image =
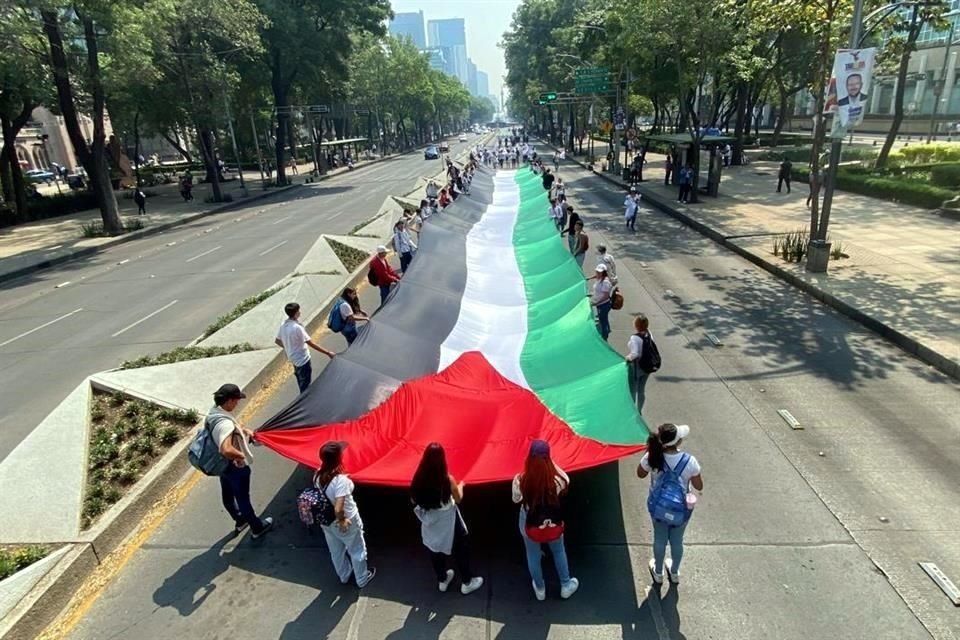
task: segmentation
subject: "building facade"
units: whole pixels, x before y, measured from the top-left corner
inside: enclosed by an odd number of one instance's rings
[[[408,37],[418,49],[425,49],[427,46],[423,12],[397,13],[389,25],[389,30],[392,35],[399,38]]]
[[[463,19],[455,18],[454,19],[428,20],[428,39],[430,48],[440,48],[443,52],[447,67],[445,72],[458,78],[465,86],[469,86],[467,49],[466,48],[465,23]]]
[[[467,61],[468,65],[468,78],[466,86],[471,95],[475,96],[479,95],[477,89],[478,86],[477,81],[478,70],[476,65],[469,57]]]
[[[429,56],[429,64],[431,69],[446,73],[447,64],[442,48],[428,48],[421,51]]]
[[[477,88],[476,95],[484,97],[490,95],[489,86],[489,75],[485,72],[481,70],[477,70]]]

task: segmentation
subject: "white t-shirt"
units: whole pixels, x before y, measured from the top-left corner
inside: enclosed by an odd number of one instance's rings
[[[691,478],[701,474],[701,468],[698,461],[693,455],[689,455],[689,460],[683,471],[680,475],[682,484],[688,493],[690,489],[689,484]],[[648,460],[649,454],[645,453],[641,459],[640,466],[646,471],[651,474],[651,491],[660,472],[650,467]],[[665,463],[672,469],[676,467],[680,460],[683,454],[682,450],[675,453],[668,453],[664,455]]]
[[[277,337],[282,343],[288,359],[296,368],[304,365],[311,360],[306,342],[311,339],[301,324],[291,318],[289,318],[283,322],[279,330]]]
[[[351,306],[348,302],[344,301],[339,305],[339,311],[341,318],[345,321],[352,316],[354,312]]]
[[[643,345],[642,338],[636,334],[630,336],[628,343],[628,354],[626,358],[629,361],[637,360],[642,356],[643,350]],[[652,340],[652,335],[648,330],[647,334]]]
[[[604,253],[600,258],[598,264],[602,264],[606,266],[608,279],[613,283],[617,283],[616,264],[613,256],[608,253]]]
[[[627,195],[624,202],[625,210],[625,217],[630,218],[635,217],[637,213],[638,204],[636,200],[632,195]]]
[[[333,502],[340,498],[344,498],[344,513],[346,518],[350,519],[354,517],[358,514],[358,509],[352,495],[354,488],[354,483],[346,474],[340,474],[331,479],[325,490],[327,497]],[[320,485],[318,478],[316,484],[316,488],[324,491],[324,487]]]
[[[591,302],[595,304],[598,304],[609,301],[613,286],[608,277],[603,279],[598,281],[594,284]]]
[[[229,437],[236,435],[234,444],[245,456],[248,465],[253,458],[246,435],[238,426],[234,417],[228,412],[218,406],[214,406],[208,413],[209,416],[220,416],[211,432],[214,439],[219,449],[225,440]]]

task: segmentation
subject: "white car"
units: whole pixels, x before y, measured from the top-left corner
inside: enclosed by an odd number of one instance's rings
[[[467,136],[464,134],[460,134],[459,139],[458,137],[459,142],[466,142],[467,140]]]

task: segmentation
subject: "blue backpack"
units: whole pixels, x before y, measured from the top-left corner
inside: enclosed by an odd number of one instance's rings
[[[345,301],[341,298],[338,298],[330,312],[328,319],[327,326],[329,329],[335,333],[339,333],[343,330],[345,323],[340,311],[340,305]]]
[[[686,488],[681,479],[681,475],[690,459],[690,455],[685,452],[672,470],[664,460],[664,468],[658,475],[647,500],[648,510],[653,520],[672,526],[680,526],[686,522],[690,514],[686,504]]]

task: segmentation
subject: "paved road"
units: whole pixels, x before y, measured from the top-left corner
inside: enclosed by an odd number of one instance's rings
[[[394,158],[225,213],[215,215],[156,236],[120,245],[89,258],[77,260],[18,280],[0,283],[0,461],[88,374],[116,366],[124,360],[181,346],[196,338],[213,321],[241,300],[272,285],[292,270],[321,233],[345,233],[376,213],[385,196],[407,192],[417,177],[438,172],[439,161],[425,162],[421,153]],[[454,154],[468,145],[459,142],[451,148]]]
[[[635,459],[573,475],[568,551],[582,588],[569,603],[557,599],[555,579],[547,603],[536,602],[530,590],[507,486],[468,487],[463,509],[472,533],[475,565],[488,584],[475,595],[438,594],[404,492],[361,488],[357,497],[368,530],[372,561],[380,570],[374,583],[362,592],[338,585],[320,537],[307,534],[296,519],[294,496],[309,480],[304,471],[264,450],[255,460],[254,501],[278,518],[278,528],[262,542],[230,539],[216,484],[203,478],[89,610],[69,637],[86,640],[133,637],[413,639],[751,639],[805,640],[831,638],[899,640],[960,638],[957,612],[917,567],[916,560],[933,560],[956,579],[960,576],[956,471],[960,459],[957,386],[851,322],[658,213],[643,210],[640,235],[628,236],[619,229],[619,193],[575,168],[560,170],[587,222],[593,246],[605,239],[618,259],[626,309],[613,315],[612,345],[623,351],[633,312],[648,314],[666,364],[648,385],[648,421],[687,421],[695,430],[686,445],[703,463],[706,490],[688,531],[683,585],[656,593],[647,587],[650,530],[644,506],[645,484],[634,478]],[[290,379],[259,415],[264,418],[296,395]],[[792,431],[776,413],[777,408],[790,409],[806,429]],[[364,289],[365,306],[375,306],[373,291]],[[704,333],[716,334],[724,346],[713,346]],[[326,337],[327,344],[343,346],[339,337]]]

